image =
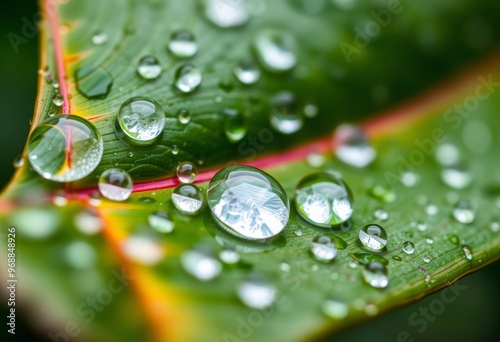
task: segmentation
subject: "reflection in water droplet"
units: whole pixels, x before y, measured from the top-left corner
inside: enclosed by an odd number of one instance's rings
[[[197,44],[196,44],[194,35],[190,31],[186,30],[179,30],[172,33],[170,41],[168,45],[168,48],[173,55],[178,58],[188,58],[193,56],[197,52],[198,48]]]
[[[92,235],[96,234],[101,231],[103,227],[103,223],[101,219],[94,211],[88,210],[83,210],[76,214],[74,218],[74,223],[76,228],[81,232],[86,235]]]
[[[174,83],[176,88],[183,93],[187,94],[195,91],[200,85],[202,81],[202,75],[201,70],[193,65],[189,64],[186,64],[179,67],[176,71],[174,77]]]
[[[59,182],[67,182],[79,180],[90,174],[97,166],[101,160],[103,152],[103,145],[101,137],[96,128],[88,121],[80,117],[72,115],[58,115],[51,118],[48,118],[38,125],[32,132],[29,138],[28,145],[28,159],[32,167],[44,178]]]
[[[162,69],[159,62],[157,58],[153,56],[149,55],[142,57],[139,61],[137,69],[138,74],[144,79],[149,80],[155,79],[161,75]]]
[[[472,206],[469,200],[460,200],[456,205],[452,213],[453,217],[460,223],[469,224],[473,222],[475,218],[475,211]]]
[[[297,211],[301,217],[308,222],[318,226],[328,227],[340,224],[347,221],[351,216],[353,212],[353,196],[348,186],[339,178],[330,173],[323,172],[308,175],[301,180],[297,185],[295,191],[295,202]]]
[[[357,126],[347,124],[343,124],[336,129],[333,140],[333,145],[336,156],[343,162],[354,167],[363,168],[372,163],[376,156],[376,152],[369,142],[365,134],[361,128]]]
[[[105,44],[108,40],[108,35],[106,32],[98,31],[92,36],[92,40],[91,38],[93,44],[98,46],[101,45]]]
[[[100,175],[98,183],[98,187],[101,194],[105,197],[110,200],[119,201],[123,201],[129,198],[132,192],[133,183],[131,178],[128,173],[123,170],[116,168],[112,168],[106,170]]]
[[[258,169],[247,166],[230,166],[219,171],[212,179],[207,190],[208,203],[213,215],[220,226],[229,232],[243,238],[252,239],[265,239],[279,234],[283,229],[288,221],[289,215],[289,201],[285,191],[277,181],[266,173]]]
[[[177,177],[180,182],[185,183],[191,183],[195,180],[197,175],[197,171],[196,166],[192,163],[187,161],[185,162],[181,162],[178,166],[176,172],[177,170]]]
[[[468,246],[464,245],[463,247],[462,245],[462,250],[464,257],[468,260],[472,260],[473,257],[472,252],[470,248]]]
[[[244,118],[240,111],[232,108],[226,108],[223,112],[223,117],[224,131],[229,141],[233,143],[240,141],[247,133],[247,129]]]
[[[236,77],[242,84],[249,85],[256,83],[259,79],[261,74],[260,71],[257,67],[252,61],[248,60],[242,60],[234,69],[234,73]]]
[[[254,279],[251,278],[247,280],[242,282],[238,287],[237,292],[240,299],[247,307],[254,309],[263,309],[267,308],[272,305],[276,297],[276,288],[272,285],[266,280],[262,278],[258,278]]]
[[[199,188],[191,184],[181,184],[174,189],[172,195],[172,201],[175,207],[183,213],[188,214],[197,214],[201,209],[203,205],[203,196]]]
[[[57,93],[55,94],[54,94],[52,98],[52,102],[54,105],[59,107],[63,105],[64,103],[64,99],[61,94]]]
[[[127,258],[145,265],[152,265],[156,264],[163,259],[164,253],[163,249],[159,243],[151,238],[146,236],[135,236],[133,235],[126,238],[122,245],[123,252]]]
[[[337,319],[342,319],[346,317],[349,311],[349,308],[345,302],[333,297],[329,297],[323,302],[322,306],[322,310],[325,315],[330,318]]]
[[[387,269],[385,265],[379,262],[375,261],[371,261],[362,269],[362,273],[363,279],[366,283],[375,288],[385,288],[389,285],[389,280],[387,274]]]
[[[183,253],[180,258],[181,264],[186,272],[198,279],[202,281],[210,281],[219,275],[222,269],[221,263],[215,258],[211,249],[208,246],[200,245],[193,249]]]
[[[259,61],[266,70],[272,72],[284,72],[292,69],[297,63],[295,52],[295,45],[296,45],[294,36],[285,31],[274,29],[266,29],[259,32],[255,38],[254,45]]]
[[[441,172],[441,177],[444,183],[450,187],[456,189],[463,189],[469,186],[472,181],[471,175],[467,169],[461,164],[454,164],[444,168]]]
[[[271,126],[277,131],[284,134],[293,134],[302,128],[303,124],[303,118],[296,102],[295,96],[289,92],[281,92],[271,97],[270,102],[271,106],[270,119]]]
[[[332,261],[335,257],[337,253],[337,248],[332,239],[327,236],[318,236],[313,239],[310,248],[310,250],[315,259],[322,262],[328,262]]]
[[[243,25],[249,20],[250,16],[247,6],[247,0],[205,0],[205,14],[208,20],[209,20],[218,27],[225,28],[239,26]]]
[[[384,228],[378,225],[374,224],[368,224],[362,228],[359,232],[359,239],[363,244],[365,246],[370,249],[375,250],[379,250],[385,247],[387,243],[387,234]]]
[[[189,110],[185,109],[180,109],[177,114],[177,117],[178,121],[182,124],[188,124],[191,120],[191,114]]]
[[[167,212],[163,211],[160,210],[153,213],[148,217],[148,222],[151,227],[157,231],[161,233],[170,233],[173,231],[174,227],[174,223],[171,219]]]

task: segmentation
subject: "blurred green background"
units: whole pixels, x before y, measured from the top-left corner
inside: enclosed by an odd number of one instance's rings
[[[499,321],[500,317],[500,262],[497,262],[459,281],[460,285],[466,287],[453,303],[445,304],[442,314],[436,316],[434,321],[429,321],[426,330],[420,333],[417,329],[421,326],[412,325],[409,317],[428,307],[436,299],[441,297],[439,292],[405,308],[392,312],[363,325],[350,328],[337,336],[326,338],[326,341],[358,341],[362,340],[391,341],[488,341],[497,340],[500,335]],[[33,114],[36,92],[38,72],[38,34],[19,45],[17,53],[9,41],[9,33],[21,34],[24,18],[31,22],[34,15],[37,11],[36,1],[3,2],[1,26],[2,30],[2,38],[0,47],[2,63],[0,63],[1,77],[0,92],[4,122],[0,127],[0,157],[1,161],[0,176],[0,186],[4,186],[13,174],[12,160],[22,151],[29,129],[29,122]],[[29,322],[19,320],[14,340],[44,340],[32,331]],[[407,332],[409,337],[405,339],[397,339],[400,332]],[[3,318],[8,314],[3,302],[0,310]],[[2,325],[2,335],[6,337],[6,327]]]

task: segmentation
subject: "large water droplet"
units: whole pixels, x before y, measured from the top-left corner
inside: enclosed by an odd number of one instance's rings
[[[345,302],[333,297],[329,297],[323,302],[322,306],[322,310],[324,314],[328,317],[335,319],[342,319],[346,317],[348,313],[349,309],[349,308]]]
[[[165,114],[161,106],[154,100],[144,97],[132,97],[124,102],[121,106],[117,118],[118,126],[116,130],[118,136],[124,138],[128,142],[138,145],[150,145],[155,142],[158,137],[162,132],[165,125]]]
[[[208,19],[218,27],[224,28],[240,26],[246,23],[249,19],[250,15],[247,6],[247,0],[205,0],[205,14]]]
[[[363,244],[365,246],[370,249],[375,250],[379,250],[385,247],[387,243],[387,234],[384,228],[378,225],[374,224],[368,224],[362,228],[359,232],[359,239]]]
[[[106,170],[100,175],[98,185],[99,190],[102,195],[107,198],[111,200],[118,201],[123,201],[129,198],[132,192],[133,183],[131,178],[128,173],[123,170],[116,168],[112,168]]]
[[[188,214],[197,214],[201,209],[203,205],[203,196],[199,188],[191,184],[181,184],[174,189],[172,195],[172,201],[175,207],[183,213]]]
[[[145,265],[152,265],[156,264],[163,259],[164,253],[163,249],[159,243],[150,237],[137,235],[133,235],[128,237],[127,237],[122,246],[122,249],[125,255],[130,259]]]
[[[240,111],[230,108],[226,108],[223,112],[224,131],[229,141],[234,143],[239,141],[247,134],[247,129],[244,118]]]
[[[324,172],[309,175],[303,178],[297,185],[295,191],[295,202],[297,211],[302,218],[315,225],[325,227],[329,227],[340,224],[347,221],[351,216],[353,212],[353,196],[348,186],[339,178],[330,173]]]
[[[212,250],[208,246],[200,245],[191,250],[185,252],[180,256],[181,264],[186,272],[198,279],[202,281],[209,281],[213,279],[219,275],[222,269],[222,264],[214,257]]]
[[[318,236],[313,239],[311,245],[310,250],[315,259],[322,262],[328,262],[332,261],[335,257],[337,253],[337,249],[335,244],[330,237],[326,236]]]
[[[237,79],[243,84],[250,85],[255,83],[259,80],[260,76],[260,71],[254,63],[249,60],[243,60],[234,68],[234,73]]]
[[[186,30],[179,30],[172,33],[170,42],[169,43],[168,48],[173,55],[178,58],[187,58],[191,57],[196,54],[198,47],[195,41],[195,37],[190,31]]]
[[[103,145],[101,137],[96,128],[88,121],[80,117],[72,115],[58,115],[47,119],[40,123],[32,132],[29,138],[28,145],[28,159],[35,171],[47,179],[59,182],[69,182],[79,180],[90,174],[97,167],[101,160],[103,152]]]
[[[86,97],[90,99],[104,98],[109,92],[112,86],[113,80],[110,74],[101,67],[91,66],[86,66],[88,67],[83,67],[77,70],[75,74],[75,79],[77,90],[81,93]]]
[[[92,40],[91,38],[93,44],[98,46],[101,45],[105,44],[108,40],[108,35],[107,33],[102,31],[98,31],[92,36]]]
[[[470,248],[468,246],[464,245],[463,247],[462,245],[462,250],[464,257],[468,260],[472,260],[473,257],[472,252]]]
[[[255,309],[264,309],[271,306],[276,297],[276,288],[272,285],[266,280],[262,278],[258,278],[254,279],[251,278],[247,280],[242,282],[238,287],[237,292],[240,299],[246,306]]]
[[[460,223],[469,224],[473,222],[475,218],[475,211],[472,206],[469,200],[462,200],[458,202],[453,210],[452,214],[455,219]]]
[[[238,236],[249,239],[265,239],[279,234],[287,224],[289,216],[289,202],[287,194],[278,182],[268,174],[258,169],[247,166],[230,166],[219,171],[212,179],[207,190],[207,200],[213,215],[221,227]]]
[[[375,261],[371,261],[362,269],[362,273],[363,279],[366,283],[375,288],[385,288],[389,285],[389,280],[387,274],[387,269],[385,265],[379,262]]]
[[[187,94],[195,91],[200,85],[202,81],[202,75],[201,70],[193,65],[189,64],[186,64],[181,66],[176,70],[174,78],[175,86],[180,92]]]
[[[415,250],[414,245],[411,241],[407,241],[403,243],[402,248],[403,252],[410,255],[414,253]]]
[[[186,161],[187,162],[182,162],[178,165],[177,170],[177,177],[180,182],[185,183],[192,183],[196,179],[197,171],[196,167],[193,163]]]
[[[288,32],[276,29],[266,29],[259,32],[255,38],[254,45],[259,61],[266,70],[272,72],[284,72],[293,68],[297,62],[295,52],[295,47],[296,45],[294,36],[289,33]]]
[[[144,79],[149,80],[155,79],[161,75],[162,69],[160,64],[157,58],[153,56],[149,55],[142,57],[139,61],[137,69],[138,74]]]
[[[148,217],[148,222],[151,227],[157,231],[161,233],[169,233],[173,231],[174,227],[174,223],[171,219],[168,213],[160,210],[153,213]]]
[[[336,156],[343,162],[354,167],[363,168],[372,163],[376,156],[376,152],[369,142],[363,130],[357,126],[347,124],[343,124],[336,129],[333,140],[333,145]]]
[[[303,124],[303,116],[299,109],[294,95],[289,92],[282,92],[273,96],[270,100],[271,109],[270,118],[271,126],[277,131],[284,134],[291,134],[296,132],[302,128]]]
[[[464,165],[460,164],[454,164],[444,168],[441,172],[441,177],[444,183],[450,187],[457,189],[463,189],[470,185],[472,181],[472,177],[469,171],[465,167]]]

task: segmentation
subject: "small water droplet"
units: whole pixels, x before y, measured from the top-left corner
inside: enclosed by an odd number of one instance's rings
[[[261,72],[253,62],[249,60],[242,60],[234,69],[234,73],[237,79],[243,84],[248,85],[255,84],[260,78]]]
[[[63,105],[64,103],[64,99],[61,94],[57,93],[55,94],[54,94],[52,98],[52,102],[54,105],[59,107]]]
[[[58,90],[60,86],[58,82],[54,80],[52,83],[52,87],[57,90],[57,88]]]
[[[347,124],[343,124],[336,129],[333,140],[333,146],[336,156],[343,162],[354,167],[363,168],[372,163],[376,156],[376,152],[369,142],[367,137],[361,127]]]
[[[67,205],[68,201],[67,197],[66,199],[66,194],[63,192],[57,192],[52,199],[53,204],[59,207],[63,207]]]
[[[74,223],[76,228],[82,233],[86,235],[92,235],[96,234],[102,230],[103,224],[101,218],[92,210],[83,210],[76,214],[74,218]]]
[[[160,63],[156,57],[149,55],[147,55],[142,57],[139,61],[137,69],[138,74],[144,79],[149,80],[155,79],[161,75],[162,69]]]
[[[418,230],[424,232],[422,231],[426,231],[428,226],[427,225],[426,223],[422,222],[417,222],[416,225]]]
[[[189,110],[185,109],[180,109],[177,114],[177,117],[178,121],[182,124],[188,124],[191,120],[191,114]]]
[[[430,284],[432,280],[432,277],[430,275],[426,275],[424,279],[424,280],[426,284]]]
[[[289,264],[285,262],[281,262],[279,266],[280,271],[285,272],[290,272],[291,268]]]
[[[186,272],[193,276],[200,281],[210,281],[219,275],[222,269],[222,265],[215,257],[212,250],[207,246],[203,245],[199,245],[194,248],[183,253],[180,258],[181,264]]]
[[[471,249],[468,246],[464,245],[463,244],[462,249],[464,257],[468,260],[472,260],[473,257]]]
[[[385,265],[379,262],[375,261],[371,261],[362,269],[362,273],[363,279],[366,283],[375,288],[385,288],[389,285],[389,280],[387,274],[387,269]]]
[[[94,33],[91,40],[93,44],[98,46],[101,45],[105,44],[108,40],[108,35],[107,33],[102,31],[97,31],[99,32]]]
[[[17,169],[18,168],[22,167],[24,164],[24,156],[21,154],[20,154],[16,156],[13,161],[13,167]]]
[[[374,224],[368,224],[362,228],[359,232],[359,239],[363,244],[365,246],[370,249],[375,250],[379,250],[385,247],[387,243],[387,234],[384,228],[378,225]]]
[[[454,164],[444,168],[441,172],[441,177],[444,183],[450,187],[456,189],[463,189],[467,187],[472,183],[472,179],[471,175],[464,165],[460,164]]]
[[[383,202],[388,203],[392,203],[397,199],[397,195],[396,194],[393,190],[382,185],[373,185],[369,190],[369,194],[375,198]]]
[[[310,166],[318,168],[324,165],[325,163],[325,159],[324,155],[319,152],[315,150],[312,150],[307,156],[307,161]]]
[[[106,170],[100,175],[98,183],[98,187],[101,194],[105,197],[110,200],[118,201],[122,201],[127,200],[130,196],[132,192],[133,183],[131,178],[128,173],[123,170],[116,168],[112,168]]]
[[[490,228],[492,232],[496,232],[500,231],[500,222],[496,221],[494,221],[490,223]]]
[[[318,226],[329,227],[337,225],[347,221],[351,216],[353,212],[353,196],[348,186],[339,178],[330,173],[323,172],[308,175],[301,180],[297,185],[295,189],[295,200],[296,208],[300,216],[308,222]]]
[[[148,218],[148,222],[151,227],[157,231],[161,233],[170,233],[173,231],[174,227],[174,223],[167,212],[159,210],[151,214]]]
[[[398,261],[402,261],[402,258],[401,257],[396,255],[397,256],[393,256],[392,259]]]
[[[188,214],[197,214],[201,209],[204,203],[203,196],[201,190],[197,187],[191,184],[181,184],[174,189],[172,193],[172,201],[175,207],[183,213]]]
[[[133,152],[129,151],[127,154],[129,158],[132,158],[134,156]]]
[[[247,129],[244,118],[240,111],[232,108],[226,108],[223,112],[223,119],[224,131],[229,141],[233,143],[240,141],[247,133]]]
[[[450,204],[455,204],[459,201],[460,197],[460,195],[458,193],[454,192],[448,192],[446,195],[446,201]]]
[[[196,166],[192,163],[187,161],[179,164],[177,168],[177,177],[180,182],[185,183],[191,183],[195,180],[197,175],[197,171]]]
[[[409,171],[408,171],[401,173],[401,182],[404,186],[409,187],[413,187],[417,185],[420,181],[420,177],[417,173]]]
[[[187,58],[191,57],[195,55],[198,49],[198,47],[195,41],[195,37],[190,31],[182,29],[172,33],[170,43],[169,41],[168,47],[169,51],[177,58]]]
[[[283,134],[292,134],[300,130],[303,125],[303,119],[302,114],[299,110],[295,97],[291,92],[281,92],[271,97],[270,102],[271,106],[270,119],[271,126],[277,131]]]
[[[302,232],[300,229],[296,229],[294,232],[295,235],[298,236],[302,236],[303,233]]]
[[[460,152],[458,148],[454,144],[448,143],[439,144],[436,148],[435,157],[438,163],[444,166],[450,166],[459,163],[460,159]]]
[[[425,208],[425,210],[426,214],[430,216],[434,216],[438,214],[439,210],[437,206],[435,204],[431,203],[429,203]]]
[[[382,209],[376,209],[374,213],[374,217],[382,221],[383,221],[387,220],[389,216],[388,212]]]
[[[310,250],[315,259],[322,262],[329,262],[333,260],[337,254],[337,250],[336,246],[330,237],[326,236],[318,236],[313,239],[310,248]]]
[[[426,255],[427,256],[423,256],[423,258],[422,258],[425,263],[429,263],[431,260],[431,258],[430,257]]]
[[[403,252],[409,255],[413,254],[415,250],[414,245],[411,241],[407,241],[403,243],[402,248]]]
[[[230,166],[219,171],[210,181],[207,191],[208,204],[219,226],[231,233],[247,239],[265,239],[279,234],[287,224],[290,212],[288,196],[279,183],[268,174],[258,169],[247,166]]]
[[[275,299],[277,294],[276,288],[265,279],[263,278],[258,278],[250,278],[240,283],[237,290],[238,295],[240,299],[247,307],[258,310],[267,308],[271,306]]]
[[[259,32],[256,36],[254,42],[254,46],[261,64],[267,71],[276,73],[283,72],[290,70],[296,65],[297,61],[295,53],[295,49],[296,43],[293,35],[285,31],[274,29],[266,29]]]
[[[177,155],[179,153],[179,149],[177,145],[173,145],[171,149],[171,153],[174,155]]]
[[[322,310],[325,315],[330,318],[337,319],[342,319],[346,317],[349,311],[349,308],[347,304],[343,301],[334,297],[329,297],[323,302],[322,306]]]
[[[311,103],[307,103],[304,107],[303,109],[304,115],[308,118],[312,118],[316,117],[318,113],[318,109],[317,106]]]
[[[217,26],[222,28],[226,28],[240,26],[246,23],[250,19],[250,14],[245,0],[205,0],[205,14],[208,20]]]
[[[427,244],[432,244],[434,243],[434,239],[430,237],[426,237],[425,240]]]
[[[456,245],[458,245],[460,241],[458,236],[454,234],[453,234],[448,237],[448,238],[450,242]]]
[[[145,265],[152,265],[156,264],[162,260],[164,255],[163,249],[159,243],[155,240],[150,237],[137,235],[133,235],[128,237],[127,237],[122,246],[123,253],[130,259]]]
[[[189,64],[186,64],[181,66],[176,70],[174,78],[175,86],[178,90],[185,94],[191,93],[195,91],[200,85],[202,81],[202,74],[201,70],[193,65]]]
[[[475,218],[475,211],[472,206],[469,200],[460,200],[456,205],[452,213],[453,217],[460,223],[469,224],[473,222]]]

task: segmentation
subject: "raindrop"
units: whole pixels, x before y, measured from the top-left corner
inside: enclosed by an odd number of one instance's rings
[[[403,252],[404,252],[409,255],[413,254],[415,250],[413,242],[407,241],[405,243],[404,241],[402,248]]]
[[[303,233],[300,229],[296,229],[294,232],[295,235],[300,237],[300,235],[301,237]]]
[[[391,189],[381,185],[374,185],[374,186],[370,188],[369,193],[370,195],[383,202],[388,203],[393,203],[397,198],[397,196],[395,192]]]
[[[388,212],[382,209],[376,209],[374,213],[374,217],[382,221],[383,221],[387,220],[389,216]]]
[[[408,187],[412,187],[416,186],[419,182],[420,180],[420,176],[416,173],[410,171],[406,171],[401,174],[401,182],[404,186]]]
[[[270,102],[271,107],[270,118],[271,126],[277,131],[284,134],[293,134],[302,128],[303,124],[303,118],[301,113],[298,108],[295,97],[291,92],[282,92],[271,97]]]
[[[161,106],[154,100],[144,97],[139,96],[130,98],[123,103],[120,108],[117,117],[117,127],[116,131],[118,136],[126,139],[127,141],[137,145],[150,145],[155,142],[158,137],[162,132],[165,125],[165,114]]]
[[[236,250],[232,249],[224,248],[226,249],[222,249],[219,253],[219,257],[224,263],[232,265],[238,263],[240,260],[240,256],[238,252]]]
[[[362,270],[362,276],[364,281],[371,286],[375,288],[385,288],[389,285],[389,280],[387,274],[387,270],[386,266],[382,263],[376,261],[372,261],[365,265],[365,266]]]
[[[171,153],[174,155],[177,155],[179,153],[179,149],[177,145],[173,145],[171,149]]]
[[[430,284],[432,280],[432,279],[431,275],[426,275],[424,279],[424,280],[426,284]]]
[[[127,153],[128,157],[132,158],[134,155],[132,151],[130,151]]]
[[[458,245],[460,241],[458,236],[454,234],[453,234],[448,237],[448,238],[450,242],[456,245]]]
[[[310,250],[315,259],[322,262],[328,262],[332,261],[335,257],[337,253],[337,249],[335,244],[330,237],[326,236],[316,236],[312,241],[310,248]]]
[[[52,102],[54,105],[59,107],[63,105],[64,101],[64,99],[61,94],[57,93],[55,94],[54,94],[52,98]]]
[[[456,205],[452,213],[453,217],[460,223],[469,224],[473,222],[475,218],[475,211],[472,206],[469,200],[460,200]]]
[[[435,157],[438,163],[444,166],[451,166],[459,163],[460,159],[460,152],[458,148],[454,144],[448,143],[443,143],[436,147]]]
[[[372,163],[376,156],[376,152],[369,142],[367,137],[361,127],[348,124],[343,124],[336,129],[333,140],[333,146],[336,156],[343,162],[354,167],[363,168]]]
[[[192,163],[187,161],[185,162],[181,162],[177,167],[177,177],[180,182],[185,183],[191,183],[195,180],[197,175],[197,171],[196,166]]]
[[[174,189],[172,195],[172,201],[175,207],[183,213],[188,214],[196,214],[200,211],[202,207],[204,202],[203,197],[201,190],[197,187],[191,184],[181,184]]]
[[[189,64],[186,64],[181,66],[176,70],[174,78],[175,86],[178,90],[185,94],[191,93],[195,91],[200,85],[202,81],[202,75],[201,70],[193,65]]]
[[[237,290],[238,295],[240,299],[247,307],[258,310],[267,308],[271,306],[275,299],[277,294],[276,288],[266,280],[262,278],[258,278],[250,278],[240,283]]]
[[[106,32],[98,31],[92,36],[92,40],[91,38],[93,44],[98,46],[101,45],[105,44],[108,40],[108,35]]]
[[[63,207],[67,205],[68,201],[64,192],[60,192],[58,191],[54,196],[52,200],[53,204],[59,207]]]
[[[212,251],[208,246],[200,245],[192,249],[183,253],[180,258],[181,264],[186,272],[198,279],[202,281],[210,281],[219,275],[222,269],[222,265],[214,256]]]
[[[170,233],[173,231],[174,227],[174,223],[167,212],[159,210],[151,214],[148,218],[148,222],[151,227],[157,231],[161,233]]]
[[[110,200],[118,201],[122,201],[127,200],[130,196],[132,192],[133,183],[131,178],[128,173],[123,170],[116,168],[112,168],[106,170],[100,175],[98,183],[98,187],[101,194],[105,197]]]
[[[24,164],[24,156],[21,154],[20,154],[16,156],[13,161],[13,167],[17,169],[18,168],[22,167]]]
[[[329,297],[323,302],[322,306],[322,310],[325,315],[330,318],[337,319],[342,319],[346,317],[349,311],[349,307],[348,306],[345,302],[333,297]]]
[[[260,78],[261,72],[253,62],[249,60],[242,60],[234,69],[234,73],[237,79],[243,84],[248,85],[255,84]]]
[[[432,216],[436,216],[439,211],[438,207],[435,204],[431,203],[425,207],[425,211],[427,215]]]
[[[87,243],[80,241],[75,242],[71,243],[65,248],[64,255],[64,260],[71,266],[77,269],[88,269],[93,267],[96,263],[97,259],[97,255],[95,250],[92,246]]]
[[[84,210],[75,215],[74,220],[75,227],[82,233],[86,235],[93,235],[98,233],[103,229],[103,224],[101,219],[94,211],[88,210]]]
[[[427,230],[427,224],[423,222],[417,222],[416,225],[418,230],[423,232]]]
[[[170,43],[169,41],[168,47],[169,51],[177,58],[187,58],[191,57],[197,53],[198,47],[195,41],[195,37],[190,31],[186,30],[179,30],[172,33]]]
[[[427,244],[432,244],[434,243],[434,239],[430,237],[426,237],[425,240]]]
[[[247,0],[205,0],[205,14],[208,20],[209,20],[218,27],[225,28],[239,26],[243,25],[249,20],[250,16],[247,6]]]
[[[256,168],[248,166],[230,166],[219,171],[210,181],[207,191],[207,198],[210,209],[217,222],[222,228],[235,235],[248,239],[265,239],[279,234],[287,224],[290,212],[288,196],[279,183],[268,174]]]
[[[305,105],[303,109],[304,115],[308,118],[312,118],[316,117],[318,113],[318,109],[316,105],[309,103]]]
[[[402,258],[399,256],[396,255],[392,257],[392,259],[398,261],[402,261]]]
[[[444,183],[450,187],[456,189],[463,189],[469,186],[472,181],[472,177],[468,170],[461,164],[454,164],[444,168],[441,172],[441,177]]]
[[[359,232],[359,239],[363,244],[365,246],[370,249],[375,250],[379,250],[385,247],[387,243],[387,234],[384,228],[378,225],[374,224],[368,224],[362,228]]]
[[[462,246],[462,250],[464,257],[468,260],[472,260],[473,257],[471,249],[468,246],[464,245]]]
[[[137,69],[138,74],[144,79],[149,80],[155,79],[161,75],[162,69],[160,64],[157,58],[153,56],[149,55],[142,57],[139,61]]]
[[[177,117],[178,121],[182,124],[188,124],[191,120],[191,114],[189,110],[185,109],[180,109],[177,114]]]
[[[430,257],[426,255],[427,256],[423,256],[423,258],[422,258],[425,263],[429,263],[431,260],[431,258]]]
[[[59,115],[46,119],[33,130],[29,138],[28,145],[28,159],[32,167],[44,178],[59,182],[69,182],[79,180],[90,174],[97,167],[101,160],[103,152],[103,145],[101,137],[97,129],[88,121],[80,117],[73,115]]]
[[[240,141],[246,135],[247,131],[247,127],[246,127],[244,118],[240,111],[230,108],[226,108],[223,112],[223,119],[224,131],[229,141],[233,143]]]
[[[276,73],[291,70],[297,63],[295,52],[295,46],[296,44],[294,36],[285,31],[274,29],[266,29],[259,32],[255,38],[254,45],[258,57],[261,64],[267,71]]]
[[[353,212],[353,197],[349,188],[341,179],[330,173],[323,172],[308,175],[301,180],[297,185],[295,189],[295,202],[297,211],[302,218],[308,222],[318,226],[329,227],[337,225],[346,222],[351,216]]]
[[[324,155],[319,152],[315,150],[312,150],[307,156],[306,158],[309,165],[312,167],[318,168],[324,165],[325,163],[325,159]]]
[[[163,249],[159,243],[150,237],[144,236],[134,235],[127,237],[122,246],[123,253],[130,259],[145,265],[152,265],[156,264],[163,259],[164,253]]]
[[[496,221],[494,221],[490,223],[490,228],[492,232],[496,232],[500,231],[500,222]]]

